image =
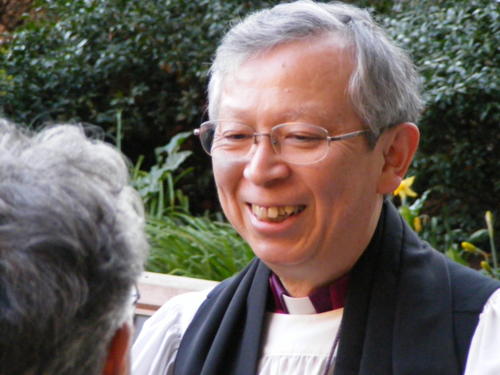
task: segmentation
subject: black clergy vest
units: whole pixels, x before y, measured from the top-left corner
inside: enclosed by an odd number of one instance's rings
[[[478,316],[490,295],[500,287],[500,282],[484,277],[477,272],[456,264],[420,240],[405,223],[391,203],[386,201],[376,231],[368,247],[352,269],[340,331],[340,338],[334,375],[458,375],[463,373],[471,339],[478,322]],[[207,297],[198,310],[182,339],[175,363],[174,375],[256,375],[261,350],[263,325],[269,291],[268,286],[269,269],[256,258],[242,272],[218,285]]]

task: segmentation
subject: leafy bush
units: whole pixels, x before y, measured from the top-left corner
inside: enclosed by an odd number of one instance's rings
[[[206,217],[195,217],[185,213],[179,213],[159,219],[152,219],[148,221],[147,230],[151,245],[151,251],[147,267],[149,271],[215,280],[222,280],[241,270],[252,258],[253,254],[249,247],[237,234],[229,223],[210,219]]]
[[[427,210],[434,214],[438,213],[448,219],[451,227],[460,227],[471,230],[482,223],[482,211],[499,207],[500,185],[499,151],[500,139],[499,77],[500,57],[497,50],[500,43],[499,9],[497,2],[488,0],[422,1],[411,0],[400,4],[400,12],[386,17],[382,21],[399,43],[410,50],[424,79],[423,83],[426,107],[420,126],[422,133],[422,143],[413,168],[418,177],[417,182],[419,190],[433,189],[432,199],[428,201]]]
[[[440,249],[451,259],[459,263],[481,271],[485,275],[495,278],[500,279],[500,265],[498,259],[498,254],[495,243],[494,224],[494,217],[492,211],[486,211],[484,218],[486,227],[469,234],[460,228],[451,229],[441,217],[429,215],[421,212],[432,190],[425,191],[420,197],[412,188],[415,176],[411,176],[403,180],[398,188],[394,191],[394,195],[399,197],[399,212],[410,227],[419,234],[420,238],[428,242],[436,249]],[[410,205],[407,197],[416,198]]]
[[[181,132],[172,138],[166,146],[155,148],[156,162],[148,172],[141,170],[142,157],[140,158],[133,170],[132,176],[133,184],[136,189],[139,193],[146,208],[148,217],[160,219],[167,215],[174,214],[177,212],[189,212],[189,200],[180,189],[176,188],[177,183],[185,176],[192,172],[192,168],[187,168],[179,171],[180,166],[192,153],[189,151],[181,151],[180,148],[190,134],[190,132]]]
[[[0,111],[18,123],[37,125],[45,121],[62,121],[75,120],[93,123],[114,132],[116,113],[121,112],[126,136],[124,148],[133,158],[145,153],[150,159],[152,147],[166,142],[172,135],[183,129],[192,129],[201,119],[205,104],[206,73],[216,44],[230,20],[245,13],[252,7],[259,6],[262,2],[210,0],[186,1],[126,0],[93,1],[85,0],[35,0],[34,5],[37,17],[28,19],[13,35],[9,43],[5,44],[0,53],[0,64],[4,72],[0,75],[0,89],[3,93]]]

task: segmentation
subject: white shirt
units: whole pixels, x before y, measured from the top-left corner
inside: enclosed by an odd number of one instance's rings
[[[500,288],[491,296],[485,305],[479,318],[479,322],[474,334],[469,352],[466,366],[465,375],[500,375]]]
[[[258,375],[286,375],[323,374],[332,342],[340,323],[342,308],[325,313],[304,315],[267,314],[265,325],[265,342],[258,369]],[[209,291],[188,293],[174,297],[158,310],[144,325],[132,349],[132,375],[172,375],[175,358],[182,336],[199,306]],[[471,343],[466,368],[465,375],[500,375],[500,288],[489,299],[485,305]],[[308,337],[309,332],[316,332],[313,340]],[[285,329],[293,323],[294,330]],[[311,344],[317,341],[319,345]],[[309,327],[301,330],[300,327]]]
[[[288,374],[293,375],[316,374],[323,374],[327,366],[331,350],[338,332],[342,316],[343,309],[336,309],[329,312],[308,314],[289,314],[267,313],[264,331],[264,343],[263,352],[258,367],[258,374]]]

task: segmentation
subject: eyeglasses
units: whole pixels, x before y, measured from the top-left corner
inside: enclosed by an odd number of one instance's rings
[[[220,157],[230,160],[243,160],[248,156],[253,145],[258,143],[258,137],[269,137],[273,150],[283,160],[291,164],[305,165],[320,162],[328,153],[331,142],[349,139],[368,132],[368,130],[359,130],[335,136],[330,136],[327,130],[321,127],[304,123],[287,123],[274,126],[269,133],[259,133],[249,126],[240,122],[227,120],[209,121],[203,123],[194,132],[200,139],[203,149],[213,157]]]
[[[141,297],[139,289],[137,283],[133,283],[133,288],[130,295],[130,300],[132,305],[135,306],[136,306]]]

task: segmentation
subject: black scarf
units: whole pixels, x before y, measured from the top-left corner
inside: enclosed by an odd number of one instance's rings
[[[335,375],[422,375],[459,375],[462,371],[469,343],[477,321],[477,314],[466,322],[470,325],[464,329],[463,348],[456,348],[453,306],[453,292],[450,279],[450,264],[443,255],[431,249],[419,240],[406,225],[392,204],[385,203],[376,231],[367,249],[352,269],[341,326],[339,347],[335,367]],[[210,293],[195,315],[181,342],[175,364],[174,375],[256,375],[260,355],[262,333],[268,295],[268,278],[271,271],[256,258],[238,275],[223,282]],[[491,283],[488,288],[484,288],[477,304],[480,308],[498,285]],[[475,272],[466,274],[476,279]],[[482,278],[480,285],[486,284]]]

